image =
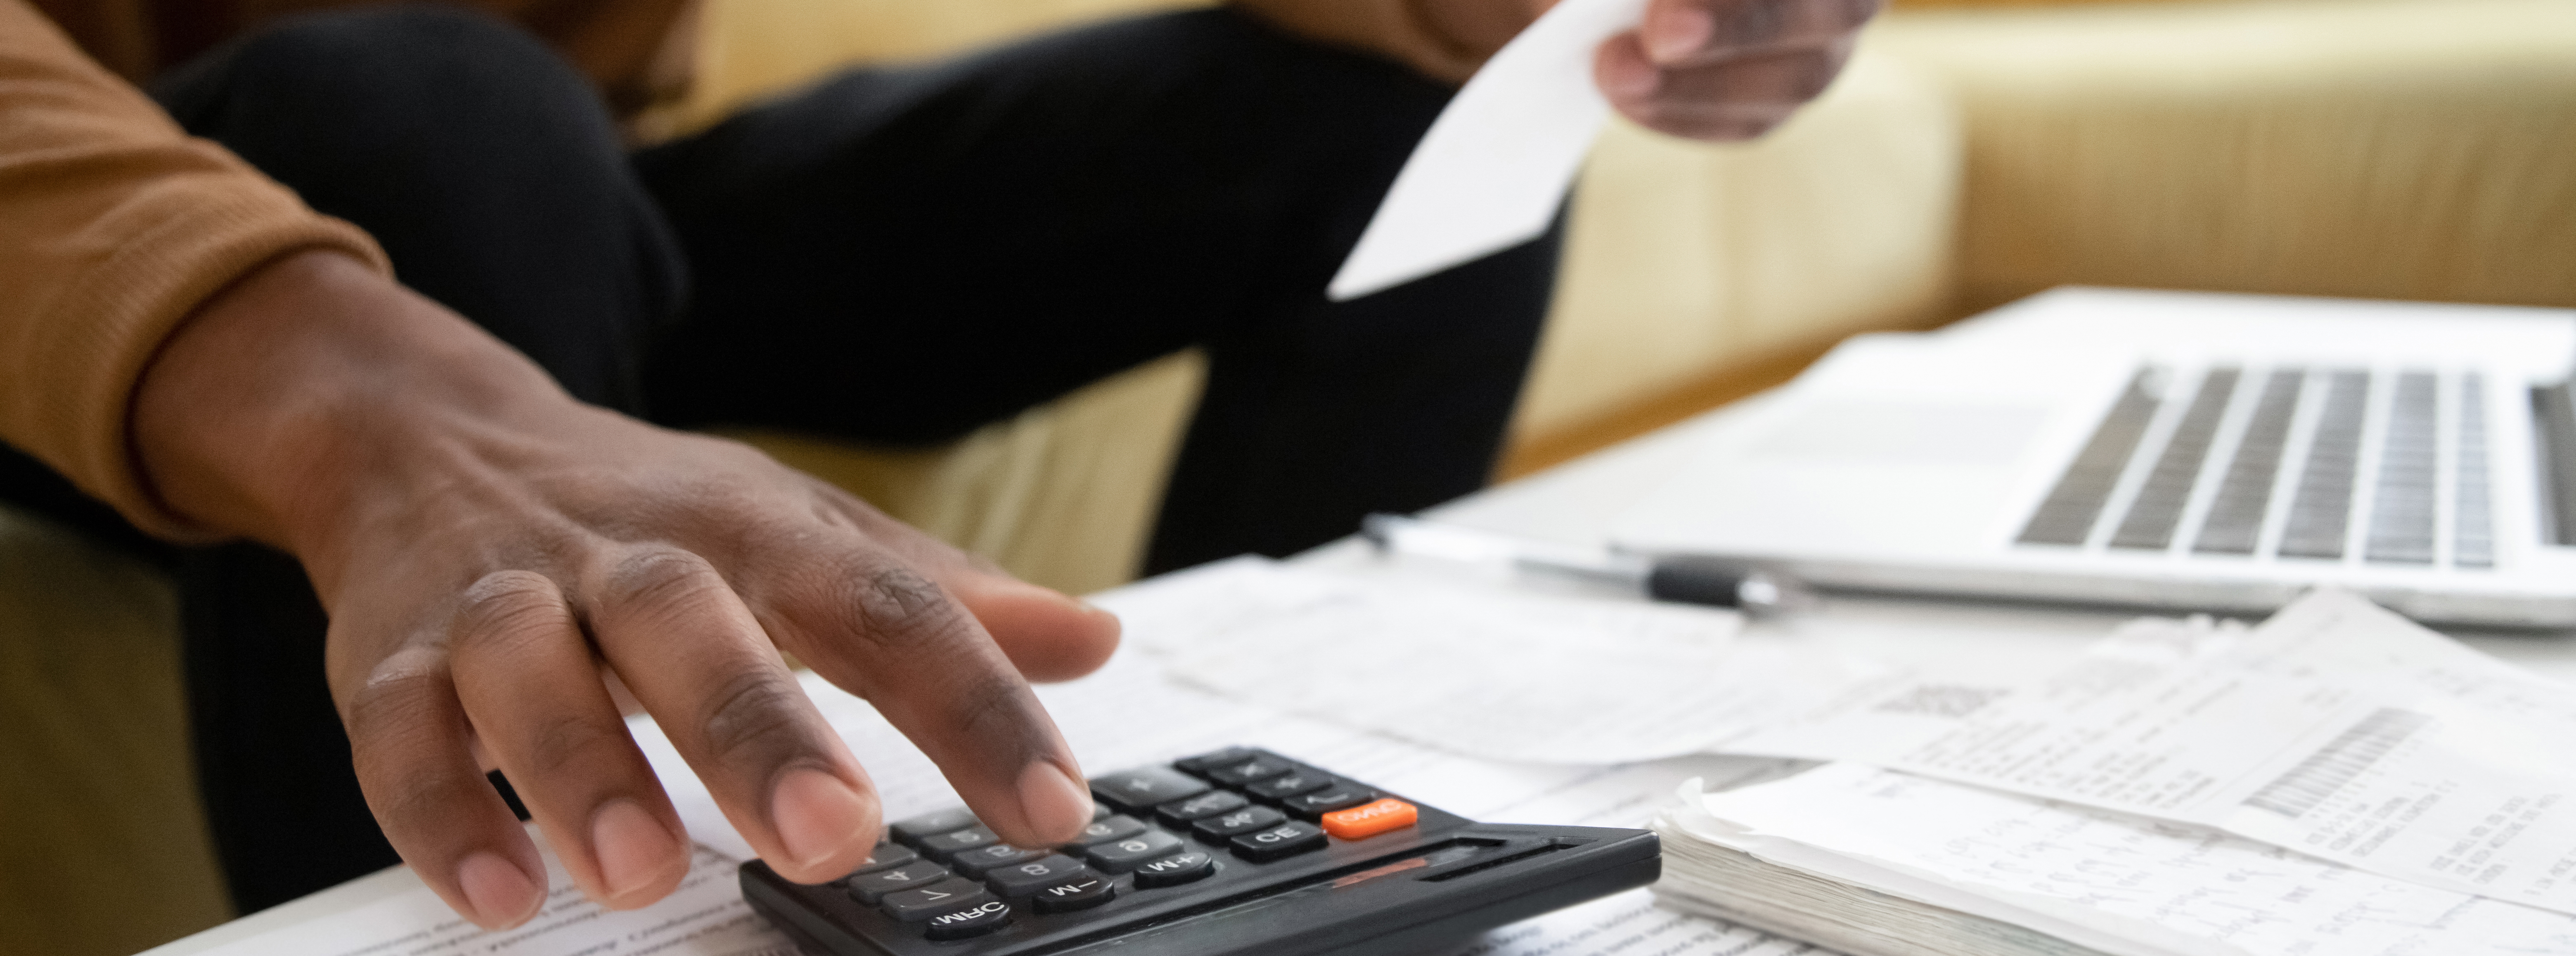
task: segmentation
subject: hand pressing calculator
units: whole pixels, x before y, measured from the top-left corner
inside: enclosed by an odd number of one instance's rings
[[[1454,944],[1493,927],[1655,881],[1660,871],[1659,840],[1643,829],[1480,824],[1259,749],[1240,747],[1092,779],[1096,817],[1073,844],[1050,848],[1008,847],[963,808],[898,821],[867,864],[843,879],[812,886],[787,882],[759,860],[741,868],[741,888],[751,905],[818,956],[1089,954],[1128,956],[1224,956],[1228,954],[1415,954]]]

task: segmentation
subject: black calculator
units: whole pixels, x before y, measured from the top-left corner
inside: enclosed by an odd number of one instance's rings
[[[745,899],[817,956],[1089,954],[1127,956],[1338,953],[1367,956],[1428,953],[1501,925],[1653,882],[1660,873],[1660,840],[1644,829],[1481,824],[1260,749],[1239,747],[1091,779],[1096,817],[1073,844],[1044,848],[1009,847],[962,807],[896,822],[868,863],[846,877],[816,886],[789,882],[755,859],[739,872]]]

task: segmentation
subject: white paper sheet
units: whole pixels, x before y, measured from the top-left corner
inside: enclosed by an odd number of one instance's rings
[[[2059,923],[2130,941],[2113,951],[2163,954],[2281,956],[2500,956],[2507,954],[2576,953],[2576,917],[2367,873],[2198,827],[2046,802],[1851,764],[1836,764],[1785,780],[1705,797],[1665,819],[1697,837],[1737,847],[1781,865],[1830,875],[1878,872],[1870,884],[1886,892],[2021,925]]]
[[[2258,629],[2172,664],[2137,653],[2137,642],[2116,640],[2052,680],[2004,690],[1909,677],[1858,691],[1793,728],[1758,733],[1726,745],[1737,752],[1857,761],[2024,794],[2212,826],[2393,878],[2576,913],[2576,712],[2569,690],[2487,659],[2347,593],[2323,592],[2301,601]]]
[[[1473,819],[1597,826],[1643,827],[1681,781],[1695,777],[1729,783],[1775,778],[1794,766],[1790,761],[1703,755],[1641,764],[1574,766],[1475,759],[1174,684],[1155,659],[1130,649],[1090,678],[1037,690],[1089,773],[1095,774],[1238,744],[1270,747]],[[1643,890],[1508,926],[1465,948],[1460,956],[1782,956],[1832,953],[1731,925],[1658,908]],[[931,763],[865,703],[808,675],[804,684],[828,720],[848,740],[881,791],[889,820],[954,806],[958,799]],[[640,718],[634,727],[695,840],[750,852],[657,729]],[[1132,631],[1181,626],[1202,614],[1199,602],[1166,579],[1094,598],[1126,616]]]
[[[1737,639],[1742,619],[1732,612],[1686,605],[1534,595],[1423,584],[1401,586],[1241,560],[1191,573],[1103,605],[1126,614],[1132,641],[1164,658],[1173,674],[1188,682],[1281,709],[1393,735],[1464,754],[1507,760],[1599,764],[1694,754],[1784,715],[1800,713],[1862,675],[1862,666],[1792,638]]]
[[[1389,288],[1530,240],[1543,233],[1556,214],[1610,110],[1592,79],[1595,50],[1604,40],[1638,24],[1647,0],[1563,0],[1490,59],[1441,113],[1405,165],[1362,236],[1327,289],[1333,301],[1345,301]]]
[[[677,891],[650,907],[622,912],[609,911],[584,898],[551,852],[544,853],[550,885],[543,911],[528,923],[509,930],[484,931],[458,916],[425,884],[361,907],[212,949],[204,956],[446,956],[463,953],[522,956],[800,956],[796,944],[753,912],[741,897],[736,880],[737,861],[701,846]]]

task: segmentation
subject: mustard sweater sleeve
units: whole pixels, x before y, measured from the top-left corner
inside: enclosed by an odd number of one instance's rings
[[[1327,43],[1372,52],[1403,62],[1425,75],[1449,83],[1460,83],[1556,0],[1232,0],[1239,9],[1285,29]]]
[[[388,270],[383,254],[369,237],[352,225],[315,214],[291,193],[213,143],[188,137],[147,98],[84,57],[52,24],[21,0],[0,0],[0,439],[42,460],[149,532],[174,539],[201,540],[203,534],[161,508],[136,468],[128,431],[130,403],[140,376],[159,346],[198,305],[250,270],[287,252],[316,247],[338,249]]]

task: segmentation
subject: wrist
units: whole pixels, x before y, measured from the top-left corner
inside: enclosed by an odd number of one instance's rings
[[[308,559],[330,552],[369,503],[369,489],[428,478],[419,462],[454,451],[455,422],[513,415],[571,401],[531,362],[447,310],[342,254],[310,250],[264,265],[212,299],[168,340],[138,383],[133,409],[134,453],[143,478],[172,513],[215,532],[257,540]]]

